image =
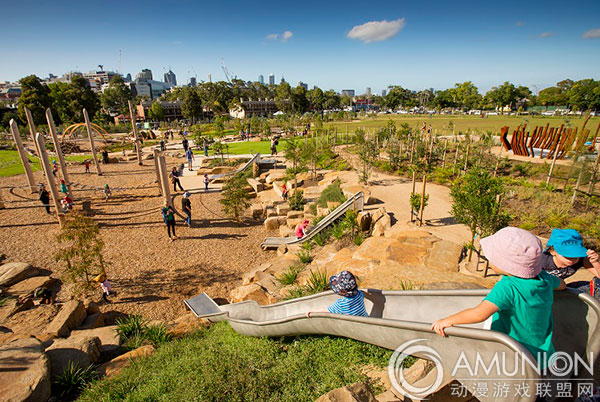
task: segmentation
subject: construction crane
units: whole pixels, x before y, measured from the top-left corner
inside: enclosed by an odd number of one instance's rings
[[[234,76],[229,70],[223,59],[223,58],[221,59],[222,69],[228,82],[231,82],[232,79],[237,79],[237,76]]]
[[[104,65],[98,65],[98,66],[100,69],[100,71],[104,71],[103,70]]]

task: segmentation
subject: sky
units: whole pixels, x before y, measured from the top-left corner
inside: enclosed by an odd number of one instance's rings
[[[458,82],[471,81],[483,92],[506,81],[539,90],[563,79],[600,78],[600,0],[566,3],[562,1],[409,1],[260,1],[118,1],[56,0],[52,1],[0,0],[2,34],[0,38],[0,81],[14,81],[32,73],[45,78],[50,73],[58,75],[71,71],[92,71],[100,64],[106,69],[134,75],[144,68],[151,68],[155,79],[161,80],[169,67],[177,76],[178,84],[186,84],[193,75],[198,81],[223,80],[222,60],[231,73],[241,79],[255,81],[261,73],[266,81],[272,72],[278,84],[282,76],[294,86],[300,81],[325,89],[353,89],[362,94],[369,86],[375,94],[393,84],[416,90],[429,88],[446,89]]]

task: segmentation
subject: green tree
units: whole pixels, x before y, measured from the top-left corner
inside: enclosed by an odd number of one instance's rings
[[[83,114],[82,109],[86,109],[90,118],[93,119],[100,107],[100,99],[98,95],[91,90],[86,79],[80,76],[73,76],[69,83],[63,82],[52,83],[48,85],[50,97],[52,101],[52,108],[56,117],[57,123],[74,123],[83,121]]]
[[[122,77],[119,75],[115,75],[110,79],[109,87],[104,90],[101,97],[102,106],[111,114],[117,114],[119,113],[128,114],[128,101],[133,99],[131,91],[125,84]]]
[[[596,110],[600,108],[600,81],[596,81],[592,79],[584,79],[574,83],[568,92],[569,96],[569,103],[576,109],[581,111],[588,110]]]
[[[188,119],[194,122],[202,116],[202,100],[194,88],[189,88],[189,90],[184,92],[184,98],[181,107],[183,117]]]
[[[102,252],[104,245],[103,241],[99,234],[99,229],[96,223],[90,218],[78,212],[73,212],[68,218],[62,228],[57,238],[59,245],[64,245],[54,256],[55,260],[64,262],[66,266],[65,273],[68,280],[76,285],[77,290],[84,290],[90,288],[90,277],[106,270]]]
[[[324,97],[323,108],[329,110],[339,109],[341,105],[341,99],[339,95],[334,91],[333,90],[329,90],[325,92],[324,93]]]
[[[489,171],[477,168],[469,170],[463,178],[457,180],[453,185],[451,189],[451,195],[453,202],[451,213],[458,222],[467,225],[471,232],[471,245],[478,233],[481,236],[487,236],[506,226],[510,219],[509,215],[501,210],[501,206],[499,198],[504,191],[501,179],[493,176]]]
[[[303,150],[302,146],[300,141],[293,139],[287,139],[284,148],[284,152],[286,159],[292,163],[292,173],[294,181],[294,194],[290,197],[295,197],[295,204],[298,205],[299,204],[298,200],[302,195],[298,188],[297,175],[302,167],[304,167]]]
[[[379,151],[375,142],[373,139],[367,137],[365,133],[361,128],[355,131],[355,140],[357,144],[357,152],[361,162],[361,180],[364,184],[368,184],[368,180],[373,166],[378,155]]]
[[[164,119],[164,110],[161,104],[158,100],[157,100],[152,103],[152,104],[149,110],[149,117],[151,120],[160,121]]]
[[[25,124],[27,123],[25,108],[28,108],[31,112],[35,124],[46,124],[45,113],[46,109],[51,106],[51,99],[47,85],[42,84],[38,77],[34,75],[30,75],[19,80],[21,86],[22,94],[19,99],[18,112],[19,119]]]
[[[288,114],[293,112],[292,94],[292,90],[290,86],[287,82],[283,82],[277,86],[275,99],[277,107],[283,112]]]
[[[225,184],[222,189],[220,202],[222,205],[223,212],[237,221],[240,222],[240,218],[250,205],[249,199],[250,195],[247,189],[248,184],[245,176],[243,173],[239,173],[232,176]]]
[[[322,90],[318,87],[307,91],[306,96],[309,102],[311,110],[319,111],[323,110],[325,101],[325,96]]]
[[[469,110],[478,107],[483,97],[479,93],[477,87],[470,81],[466,81],[468,82],[459,83],[455,84],[455,87],[451,90],[454,96],[455,102],[463,108],[463,110]]]

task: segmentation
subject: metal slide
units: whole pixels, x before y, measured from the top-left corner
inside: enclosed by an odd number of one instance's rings
[[[365,302],[369,317],[361,317],[323,313],[312,313],[309,319],[305,313],[324,309],[339,297],[331,291],[265,306],[250,301],[220,306],[204,293],[186,301],[186,305],[198,316],[213,322],[226,320],[237,333],[252,336],[268,336],[272,337],[321,334],[346,337],[393,350],[408,341],[418,340],[420,344],[432,348],[440,355],[445,378],[449,376],[462,352],[473,367],[478,353],[487,365],[499,353],[503,352],[504,366],[510,371],[519,366],[517,374],[510,376],[491,370],[487,374],[480,369],[475,379],[466,368],[459,368],[452,377],[471,389],[474,381],[490,383],[489,397],[478,395],[480,401],[506,401],[535,402],[536,383],[540,380],[540,375],[525,362],[525,372],[521,370],[520,352],[533,359],[525,347],[507,335],[487,329],[485,323],[447,328],[447,338],[440,337],[430,329],[432,322],[456,312],[477,305],[488,293],[489,289],[462,290],[400,291],[382,291],[369,289]],[[554,313],[554,332],[553,343],[557,351],[567,352],[572,357],[574,352],[590,361],[592,355],[596,356],[600,349],[600,303],[588,294],[572,290],[555,292]],[[493,396],[492,384],[499,382],[510,384],[511,392],[505,397]],[[530,395],[514,397],[513,386],[516,382],[530,386]]]
[[[358,192],[351,197],[331,212],[316,225],[315,228],[302,238],[298,240],[295,236],[282,238],[283,237],[267,237],[260,246],[264,250],[277,248],[282,244],[290,245],[302,243],[314,237],[318,233],[338,219],[350,209],[357,211],[362,211],[364,207],[364,196],[363,192]]]
[[[244,171],[255,162],[260,163],[260,159],[261,157],[260,153],[255,153],[251,159],[238,169],[232,172],[219,174],[211,175],[209,177],[210,181],[211,180],[222,178],[227,176],[234,175],[240,173]]]

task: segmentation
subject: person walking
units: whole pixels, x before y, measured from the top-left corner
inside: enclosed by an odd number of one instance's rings
[[[182,199],[182,210],[186,215],[185,222],[189,228],[190,226],[191,228],[191,206],[190,195],[192,195],[188,192],[185,192]]]
[[[208,175],[205,173],[204,175],[204,179],[205,191],[208,191],[209,181]]]
[[[182,186],[179,179],[179,174],[176,167],[173,167],[173,168],[170,175],[171,181],[173,185],[173,191],[177,192],[177,187],[178,185],[181,190],[181,191],[185,191],[182,187]]]
[[[104,195],[105,197],[105,201],[108,201],[111,196],[112,192],[108,184],[105,184],[103,190]]]
[[[203,146],[204,156],[207,157],[208,157],[208,144],[205,137],[204,139],[203,137]]]
[[[46,210],[47,214],[50,214],[50,203],[49,205],[50,199],[49,194],[44,185],[45,184],[40,184],[39,191],[39,199],[40,201],[44,206]]]
[[[167,227],[168,234],[170,241],[177,239],[175,232],[175,223],[174,210],[165,200],[165,202],[161,210],[162,216],[165,223]],[[170,234],[172,230],[172,235]]]
[[[165,141],[166,140],[162,139],[160,141],[160,149],[163,153],[165,150]]]
[[[85,170],[85,174],[90,173],[90,164],[89,160],[85,160],[84,162]]]
[[[195,160],[193,152],[191,148],[188,148],[185,154],[188,162],[188,170],[192,171],[193,164],[193,160]]]
[[[271,149],[271,153],[272,157],[274,154],[276,157],[277,153],[277,148],[278,142],[274,136],[271,140],[270,149]]]
[[[189,144],[187,138],[183,138],[182,143],[184,151],[184,152],[188,152],[187,151],[189,147]]]

